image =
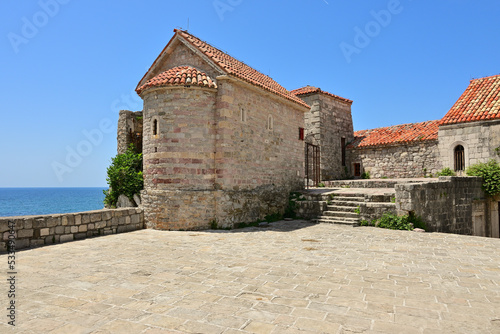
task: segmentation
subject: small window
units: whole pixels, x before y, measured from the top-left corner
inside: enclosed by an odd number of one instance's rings
[[[273,130],[274,124],[272,115],[270,115],[268,116],[267,129],[269,130]]]
[[[341,138],[341,156],[342,166],[346,166],[346,140],[345,138]]]
[[[454,167],[455,171],[464,171],[465,169],[465,156],[464,147],[461,145],[457,145],[454,150]]]
[[[354,163],[354,176],[357,177],[361,176],[361,164],[359,163]]]
[[[299,140],[303,141],[304,139],[304,128],[300,127],[299,128]]]
[[[246,122],[247,120],[247,113],[245,109],[244,108],[240,108],[240,118],[241,122]]]
[[[152,131],[154,136],[156,136],[158,132],[158,121],[155,119],[154,118]]]

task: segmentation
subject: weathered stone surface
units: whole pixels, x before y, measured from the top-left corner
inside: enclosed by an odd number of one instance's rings
[[[351,228],[325,224],[312,224],[302,221],[271,223],[268,229],[250,228],[220,233],[145,230],[31,250],[21,257],[23,283],[17,287],[24,312],[18,327],[21,332],[64,332],[145,333],[178,332],[214,333],[355,333],[497,333],[500,314],[498,290],[498,269],[500,265],[500,247],[497,239],[437,233],[424,234],[367,227]],[[0,255],[0,262],[7,263],[7,255]],[[168,254],[168,262],[165,256],[154,256],[150,254]]]
[[[133,197],[134,203],[135,201],[136,206],[141,206],[141,204],[142,202],[139,194],[134,194]]]
[[[118,197],[117,206],[116,204],[117,208],[121,208],[134,207],[134,205],[127,196],[126,196],[122,194]]]

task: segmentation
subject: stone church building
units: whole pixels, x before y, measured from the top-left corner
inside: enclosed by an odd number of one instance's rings
[[[159,229],[201,229],[211,227],[229,227],[242,222],[253,222],[276,213],[283,213],[288,203],[288,192],[303,189],[306,180],[333,180],[370,173],[371,177],[419,177],[436,172],[445,166],[462,173],[470,164],[496,157],[500,143],[500,76],[472,80],[469,87],[445,116],[440,120],[394,126],[354,132],[351,114],[352,101],[311,86],[289,91],[272,79],[187,32],[175,29],[174,35],[138,84],[136,91],[145,103],[141,112],[121,111],[118,126],[118,153],[123,153],[133,141],[143,154],[144,189],[141,195],[147,227]]]

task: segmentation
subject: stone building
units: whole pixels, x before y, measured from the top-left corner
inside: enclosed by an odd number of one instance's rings
[[[238,223],[255,221],[276,213],[283,213],[288,203],[288,192],[303,188],[310,169],[314,170],[316,182],[351,177],[359,178],[368,172],[372,178],[399,178],[428,176],[447,166],[461,174],[470,164],[498,157],[500,144],[500,75],[473,80],[468,88],[442,120],[406,124],[354,132],[351,113],[352,101],[311,86],[289,91],[267,76],[185,31],[175,29],[174,35],[139,83],[136,90],[145,103],[141,112],[121,111],[118,126],[118,152],[123,153],[131,142],[143,153],[144,187],[142,195],[146,226],[159,229],[203,229],[211,226],[228,227]],[[309,148],[315,153],[310,159]]]
[[[142,113],[142,126],[144,187],[142,199],[147,227],[162,229],[194,229],[207,228],[214,225],[224,227],[243,222],[252,222],[272,214],[283,212],[288,202],[288,192],[302,188],[304,175],[304,143],[301,134],[304,128],[304,113],[309,112],[309,106],[302,100],[265,75],[184,31],[174,30],[175,34],[140,81],[136,90],[145,103]],[[125,111],[120,112],[119,151],[132,139],[122,138],[135,131],[133,119],[141,119],[138,114]],[[122,129],[128,123],[129,129]]]
[[[369,172],[372,177],[419,177],[433,174],[443,168],[447,167],[462,175],[468,166],[480,162],[486,162],[491,159],[499,160],[500,150],[500,75],[471,80],[470,85],[444,117],[440,120],[394,126],[369,130],[358,131],[354,133],[354,140],[348,147],[351,174],[358,178],[364,172]]]

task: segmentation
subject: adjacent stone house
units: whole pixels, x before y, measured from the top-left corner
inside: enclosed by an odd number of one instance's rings
[[[464,174],[467,167],[478,162],[486,162],[491,159],[499,160],[500,150],[500,75],[472,80],[463,94],[441,120],[410,124],[399,125],[369,130],[358,131],[354,133],[354,141],[348,145],[351,174],[358,178],[364,172],[369,172],[372,177],[419,177],[433,174],[443,168],[447,167],[455,171],[460,175]]]

